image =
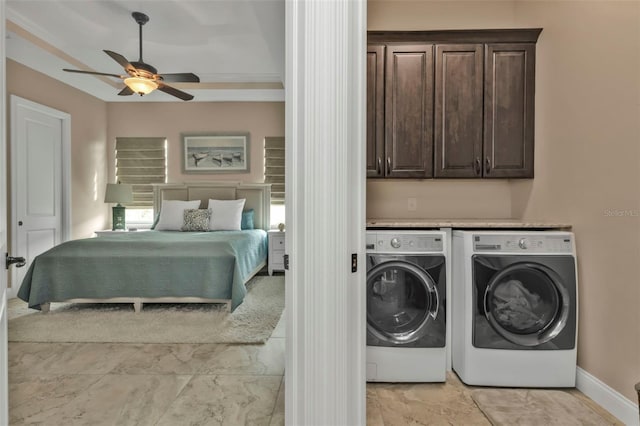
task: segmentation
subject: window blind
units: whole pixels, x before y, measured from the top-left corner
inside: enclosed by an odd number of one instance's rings
[[[284,137],[266,137],[264,142],[265,146],[265,167],[264,182],[272,184],[271,189],[271,204],[285,204],[285,141]]]
[[[162,137],[148,138],[116,138],[115,156],[116,160],[116,182],[131,184],[133,191],[133,202],[125,206],[129,208],[142,208],[147,209],[153,207],[153,183],[166,183],[166,138]]]

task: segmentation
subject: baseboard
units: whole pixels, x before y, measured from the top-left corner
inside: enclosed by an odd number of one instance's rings
[[[601,406],[627,425],[632,426],[640,425],[640,420],[638,412],[638,405],[631,401],[621,394],[607,385],[603,382],[583,369],[578,366],[576,377],[576,388]]]
[[[7,289],[7,299],[17,298],[15,297],[17,297],[18,289],[19,288],[14,287],[10,287],[8,288]]]

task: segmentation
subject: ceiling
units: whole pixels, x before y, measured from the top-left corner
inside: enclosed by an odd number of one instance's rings
[[[102,51],[109,50],[119,53],[131,62],[139,59],[139,27],[130,14],[135,11],[146,13],[150,19],[143,27],[143,60],[157,69],[159,74],[192,72],[200,77],[200,83],[169,83],[195,96],[194,101],[284,101],[285,31],[285,0],[153,0],[135,1],[113,0],[106,1],[88,0],[6,0],[7,33],[6,50],[7,57],[107,102],[184,102],[179,99],[157,90],[145,96],[117,96],[124,84],[117,78],[63,72],[62,68],[80,69],[124,75],[124,69]]]

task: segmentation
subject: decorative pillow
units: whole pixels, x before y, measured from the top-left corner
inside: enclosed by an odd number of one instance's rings
[[[189,209],[197,209],[200,205],[200,200],[187,201],[173,200],[163,200],[162,203],[159,220],[154,230],[169,230],[180,231],[183,225],[184,217],[184,210]]]
[[[241,225],[241,230],[250,230],[254,229],[254,209],[250,209],[242,212]]]
[[[232,200],[218,200],[210,199],[208,206],[211,211],[211,217],[209,229],[214,231],[217,230],[241,230],[242,211],[246,200],[244,199]]]
[[[211,214],[211,209],[186,209],[183,216],[184,218],[183,222],[182,231],[190,231],[209,232],[209,225]]]

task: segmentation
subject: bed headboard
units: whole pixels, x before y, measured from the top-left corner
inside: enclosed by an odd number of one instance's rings
[[[216,182],[190,182],[175,184],[154,184],[154,218],[159,213],[163,200],[181,200],[186,201],[201,200],[200,208],[207,208],[209,199],[246,199],[244,210],[254,209],[254,225],[256,229],[270,230],[270,204],[271,184],[255,183],[246,183],[227,181],[220,181]]]

